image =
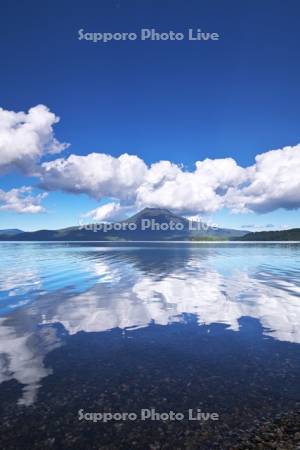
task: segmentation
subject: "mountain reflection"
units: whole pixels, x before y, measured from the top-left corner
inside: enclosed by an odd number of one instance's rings
[[[6,302],[10,299],[12,312],[1,318],[0,325],[0,383],[14,379],[24,386],[19,403],[28,405],[34,402],[41,380],[51,373],[51,368],[44,367],[44,356],[58,346],[63,345],[63,336],[58,334],[56,324],[61,324],[70,335],[80,332],[101,332],[117,328],[125,329],[146,327],[151,323],[165,325],[179,321],[184,322],[187,313],[195,316],[199,325],[221,323],[235,331],[239,331],[239,320],[246,316],[260,320],[264,334],[278,340],[300,344],[300,282],[299,247],[244,247],[212,246],[191,248],[184,246],[177,248],[168,247],[126,248],[101,248],[84,246],[65,249],[61,246],[59,250],[60,265],[68,257],[72,263],[69,269],[64,269],[63,276],[55,273],[55,263],[50,261],[53,271],[38,269],[35,260],[34,271],[30,266],[23,274],[23,279],[10,277],[0,285],[1,291],[8,290]],[[30,301],[31,286],[26,294],[26,288],[28,284],[38,286],[39,292],[34,301]],[[49,280],[56,276],[60,278],[59,289],[48,289]],[[84,286],[93,286],[83,291],[77,287],[78,278],[90,279]],[[16,288],[22,291],[23,307],[14,309],[14,304],[18,304]],[[48,247],[44,256],[45,261],[52,254]],[[78,259],[80,266],[73,266]],[[26,274],[30,274],[30,284]],[[65,287],[61,287],[65,279]]]

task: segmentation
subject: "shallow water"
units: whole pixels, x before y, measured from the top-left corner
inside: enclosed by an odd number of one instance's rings
[[[196,448],[199,444],[213,448],[218,439],[259,420],[294,408],[300,401],[300,244],[182,244],[20,243],[1,243],[0,306],[0,395],[6,448],[25,437],[28,428],[35,429],[37,446],[56,448],[88,445],[94,449],[101,438],[102,448],[144,448],[162,440],[172,447],[173,439],[190,442],[190,448]],[[137,411],[152,407],[162,411],[187,411],[191,408],[218,413],[221,420],[205,425],[205,433],[198,423],[142,421],[101,424],[78,420],[78,410],[93,411]]]

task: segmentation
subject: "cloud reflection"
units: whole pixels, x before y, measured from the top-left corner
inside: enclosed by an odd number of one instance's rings
[[[292,251],[285,254],[285,265],[271,254],[266,258],[267,252],[247,252],[245,248],[235,251],[226,247],[218,250],[212,248],[171,250],[160,250],[114,249],[102,252],[91,252],[87,247],[79,257],[86,257],[85,272],[95,280],[93,287],[81,293],[68,288],[49,293],[45,288],[36,300],[0,319],[0,383],[14,379],[23,386],[20,404],[29,405],[34,402],[42,379],[48,376],[52,370],[44,365],[44,357],[55,348],[63,344],[63,338],[57,334],[57,327],[53,324],[61,324],[70,335],[80,332],[101,332],[117,328],[123,329],[147,327],[151,323],[163,325],[184,320],[186,313],[193,314],[197,319],[199,326],[220,323],[227,325],[230,329],[239,332],[239,320],[245,316],[260,320],[265,335],[281,341],[300,343],[300,283],[297,247]],[[38,273],[35,279],[39,283],[44,277]],[[10,289],[14,288],[13,279],[9,279]],[[276,267],[270,263],[274,260],[278,261]]]
[[[109,285],[97,284],[87,292],[73,296],[64,302],[60,302],[50,313],[47,323],[60,322],[71,335],[81,331],[89,332],[104,331],[114,328],[146,327],[151,321],[162,326],[179,320],[186,313],[194,314],[200,324],[222,323],[228,325],[232,330],[239,331],[239,318],[246,316],[258,319],[264,328],[264,333],[278,340],[300,343],[300,287],[293,281],[287,281],[287,273],[282,278],[278,275],[275,283],[271,268],[252,274],[247,273],[235,268],[228,277],[202,263],[198,266],[181,268],[159,278],[154,274],[135,273],[126,282]],[[120,267],[115,275],[121,281],[124,267]]]
[[[47,353],[60,345],[54,327],[46,327],[33,333],[25,329],[23,333],[20,333],[21,330],[19,326],[16,327],[5,324],[5,320],[1,318],[0,325],[0,383],[13,379],[23,385],[21,398],[17,401],[21,405],[29,406],[35,401],[41,380],[51,374],[52,370],[44,366],[44,358]]]

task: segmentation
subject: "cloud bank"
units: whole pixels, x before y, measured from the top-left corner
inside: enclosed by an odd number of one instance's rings
[[[223,208],[227,208],[234,212],[247,212],[266,213],[280,208],[289,209],[300,208],[300,145],[266,152],[256,156],[255,164],[246,168],[239,166],[233,158],[207,159],[196,162],[194,170],[189,171],[169,161],[161,161],[148,166],[139,157],[124,154],[117,158],[105,154],[93,153],[86,156],[73,155],[42,164],[40,174],[42,187],[47,190],[60,190],[76,193],[85,193],[98,200],[104,197],[113,199],[113,203],[110,207],[113,214],[123,205],[133,205],[138,209],[146,206],[151,207],[169,208],[182,214],[189,215],[215,212]]]
[[[300,145],[265,152],[256,156],[254,164],[248,167],[242,167],[232,158],[196,160],[194,167],[189,170],[169,161],[158,161],[149,166],[137,155],[122,154],[118,157],[102,153],[90,153],[84,156],[74,154],[43,162],[43,156],[62,152],[68,145],[57,140],[54,135],[53,127],[60,119],[44,105],[38,105],[29,109],[28,113],[8,111],[0,108],[0,171],[18,168],[28,175],[34,175],[39,178],[39,186],[46,191],[62,191],[75,194],[84,193],[97,200],[110,201],[110,206],[101,206],[87,214],[100,220],[108,220],[127,210],[151,207],[169,208],[178,213],[189,216],[215,212],[225,207],[236,213],[245,212],[266,213],[280,208],[289,209],[296,209],[300,207]],[[21,212],[41,212],[40,197],[28,196],[29,206],[24,206],[24,193],[29,191],[18,192],[14,190],[7,193],[2,192],[3,209],[9,209]],[[15,201],[8,200],[14,196]]]

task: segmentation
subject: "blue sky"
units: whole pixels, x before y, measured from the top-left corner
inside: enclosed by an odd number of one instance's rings
[[[75,155],[88,155],[94,152],[106,154],[116,158],[125,153],[138,156],[148,167],[162,159],[183,166],[182,171],[194,171],[195,161],[232,157],[240,168],[255,165],[255,156],[270,150],[296,146],[300,141],[299,118],[300,87],[299,28],[300,5],[298,1],[257,1],[142,1],[120,0],[75,2],[65,1],[39,2],[30,0],[25,3],[12,1],[3,3],[0,21],[1,38],[0,105],[5,111],[26,111],[39,104],[46,105],[61,121],[52,126],[56,139],[72,144],[58,154],[43,152],[35,164]],[[56,228],[77,224],[79,216],[107,202],[119,202],[118,196],[97,194],[84,186],[74,194],[69,186],[66,190],[61,174],[56,186],[44,181],[42,190],[36,189],[41,179],[13,162],[1,172],[0,187],[4,192],[24,186],[33,186],[33,195],[44,192],[49,194],[42,201],[44,212],[28,213],[5,208],[0,211],[1,228]],[[221,225],[236,227],[250,225],[299,226],[300,215],[295,192],[285,190],[276,201],[268,197],[263,208],[250,207],[249,212],[236,211],[236,199],[234,207],[199,208],[192,206],[187,211],[178,204],[177,212],[209,216]],[[220,40],[216,42],[166,41],[144,41],[97,43],[77,40],[80,28],[93,32],[139,32],[141,28],[154,28],[158,31],[172,30],[185,33],[190,28],[220,33]],[[142,205],[147,207],[147,198],[153,206],[157,198],[144,193]],[[121,200],[121,207],[137,201],[132,197]],[[225,187],[219,186],[214,189],[218,192]],[[284,202],[284,192],[290,200]]]

